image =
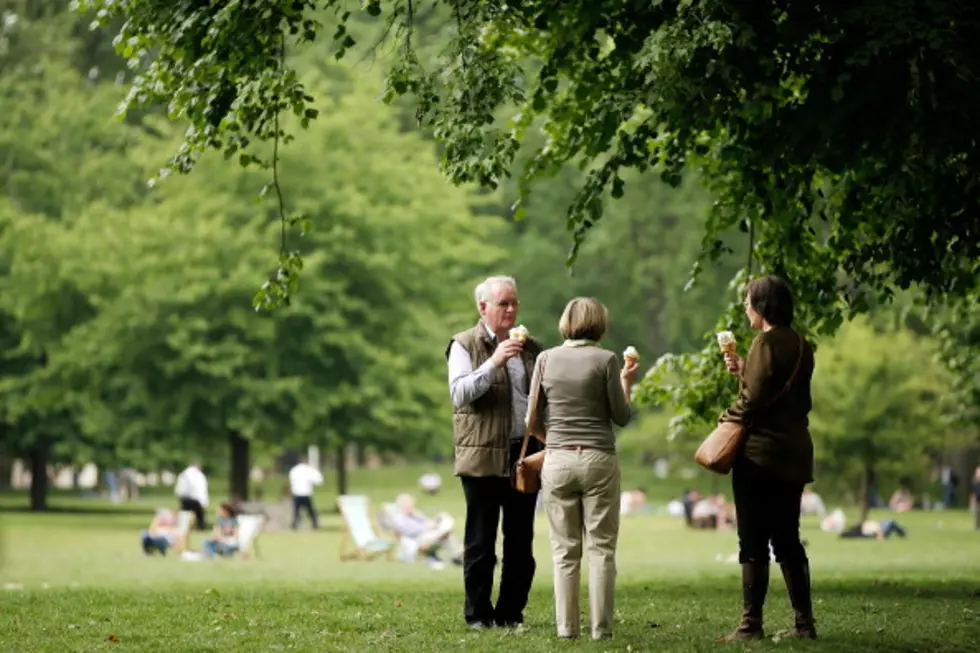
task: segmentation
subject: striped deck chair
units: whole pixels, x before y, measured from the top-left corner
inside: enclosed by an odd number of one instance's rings
[[[371,516],[369,501],[367,497],[362,495],[343,495],[338,498],[338,506],[345,522],[346,527],[342,535],[340,550],[340,560],[358,559],[363,560],[370,560],[384,554],[390,561],[397,543],[396,539],[379,537]]]

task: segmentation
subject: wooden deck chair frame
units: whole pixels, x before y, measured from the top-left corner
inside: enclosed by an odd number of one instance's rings
[[[182,541],[180,549],[182,551],[190,549],[190,535],[195,518],[195,514],[191,511],[182,510],[178,512],[177,525]]]
[[[178,512],[178,528],[183,535],[188,535],[191,530],[191,526],[195,518],[195,514],[191,511],[182,510]]]
[[[344,521],[344,526],[341,536],[341,541],[339,551],[339,557],[340,561],[357,560],[373,560],[383,555],[388,562],[393,560],[395,549],[398,541],[380,537],[376,534],[385,532],[375,515],[370,512],[370,502],[362,495],[341,495],[336,502]],[[350,533],[350,523],[351,517],[345,509],[344,504],[354,498],[364,498],[365,504],[366,516],[375,535],[376,540],[385,542],[387,546],[374,550],[366,550],[355,543]]]
[[[238,553],[240,556],[247,557],[251,554],[257,559],[260,557],[259,553],[258,540],[264,528],[266,519],[263,515],[254,515],[244,514],[238,516],[239,526],[240,531],[243,520],[247,523],[254,521],[255,523],[254,530],[247,539],[242,547],[240,544]]]

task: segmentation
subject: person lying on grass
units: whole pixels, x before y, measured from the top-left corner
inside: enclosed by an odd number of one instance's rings
[[[843,531],[840,535],[841,538],[849,539],[852,538],[873,538],[879,540],[884,540],[895,534],[904,539],[907,534],[906,530],[894,520],[890,519],[886,519],[881,521],[867,520],[851,527]]]

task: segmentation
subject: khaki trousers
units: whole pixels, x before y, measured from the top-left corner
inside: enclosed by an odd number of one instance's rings
[[[620,471],[617,454],[591,450],[580,451],[548,449],[542,472],[543,501],[549,524],[554,571],[554,587],[557,631],[560,637],[578,637],[580,633],[579,595],[581,561],[583,553],[583,535],[588,547],[590,576],[589,592],[592,635],[595,640],[612,636],[616,571],[615,557],[620,523]]]

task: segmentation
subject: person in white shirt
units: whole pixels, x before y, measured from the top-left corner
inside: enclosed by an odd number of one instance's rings
[[[199,461],[194,461],[178,475],[175,485],[175,494],[180,503],[180,510],[185,511],[192,511],[195,515],[197,530],[206,530],[208,527],[206,519],[206,510],[209,500],[207,478],[201,469]]]
[[[432,472],[429,472],[420,477],[418,482],[420,487],[426,494],[433,495],[437,494],[440,490],[442,481],[440,475]]]
[[[310,519],[313,529],[318,529],[318,521],[316,512],[313,505],[313,485],[321,485],[324,479],[320,471],[308,464],[307,459],[303,456],[298,463],[290,469],[288,476],[293,503],[293,518],[292,527],[295,531],[299,527],[301,509],[305,509]]]

